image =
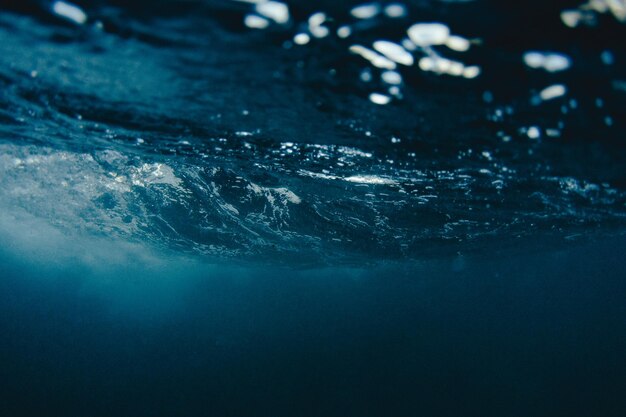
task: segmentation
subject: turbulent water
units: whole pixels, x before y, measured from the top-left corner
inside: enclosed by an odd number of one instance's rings
[[[626,228],[626,4],[621,0],[581,2],[412,1],[401,3],[235,1],[231,0],[90,1],[2,0],[0,4],[0,227],[2,290],[3,372],[6,415],[374,415],[467,415],[532,416],[585,415],[622,416],[626,407],[620,388],[626,386],[626,367],[618,352],[625,350],[626,310],[623,258]]]

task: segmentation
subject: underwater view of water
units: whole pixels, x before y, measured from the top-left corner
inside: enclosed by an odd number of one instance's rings
[[[276,0],[0,0],[0,416],[626,416],[626,3],[622,0],[496,2],[492,0],[415,0],[387,2]]]

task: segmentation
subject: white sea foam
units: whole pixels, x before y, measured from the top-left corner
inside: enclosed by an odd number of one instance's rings
[[[144,163],[139,168],[135,168],[130,171],[130,175],[131,183],[136,186],[140,186],[144,187],[156,184],[163,184],[178,188],[180,188],[182,184],[181,179],[176,176],[173,169],[168,165],[161,163]]]

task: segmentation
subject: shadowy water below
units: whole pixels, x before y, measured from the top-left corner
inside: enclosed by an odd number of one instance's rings
[[[116,250],[99,243],[109,253],[50,263],[39,252],[38,263],[4,249],[1,258],[0,307],[1,411],[2,415],[127,416],[215,415],[220,416],[416,416],[522,416],[623,415],[626,405],[622,390],[626,383],[626,303],[626,266],[622,256],[623,238],[539,252],[527,247],[505,257],[474,256],[419,262],[381,263],[370,268],[342,268],[302,269],[209,264],[183,257],[166,258],[121,245]]]

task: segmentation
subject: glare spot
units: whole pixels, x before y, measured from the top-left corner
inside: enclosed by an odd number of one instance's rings
[[[395,62],[404,65],[409,66],[413,65],[414,61],[413,56],[402,47],[402,46],[392,42],[386,41],[381,41],[374,42],[373,46],[375,50],[382,54],[386,57]]]
[[[435,60],[436,65],[434,70],[438,72],[439,73],[446,73],[448,72],[450,68],[452,63],[451,60],[450,60],[446,58],[440,57]]]
[[[546,129],[546,135],[550,137],[560,137],[561,135],[561,131],[558,129]]]
[[[434,59],[430,57],[424,57],[422,58],[421,58],[418,64],[419,68],[424,71],[432,71],[435,69],[436,65],[435,59]]]
[[[531,127],[527,129],[527,136],[531,139],[538,139],[540,136],[540,131],[538,127],[534,126]]]
[[[560,97],[566,94],[567,90],[565,86],[561,84],[556,84],[543,89],[539,94],[540,98],[545,101]]]
[[[446,71],[448,75],[455,76],[463,76],[466,68],[465,67],[462,63],[455,61],[450,61],[450,63]]]
[[[259,14],[280,24],[286,24],[289,20],[289,10],[287,5],[283,3],[276,1],[269,1],[256,4],[256,10]]]
[[[473,79],[479,76],[481,72],[481,71],[480,67],[476,66],[469,66],[464,68],[462,76],[467,79]]]
[[[309,26],[309,30],[314,37],[319,38],[323,38],[329,35],[329,29],[321,25],[327,20],[326,14],[322,13],[321,11],[310,16],[308,22]]]
[[[560,13],[561,20],[565,25],[571,28],[577,27],[583,18],[583,14],[577,10],[565,10]]]
[[[352,32],[351,28],[348,26],[342,26],[337,29],[337,36],[340,38],[344,39],[350,36]]]
[[[81,25],[87,21],[87,16],[83,10],[77,6],[67,2],[61,1],[55,1],[52,6],[52,11],[57,15],[61,17],[65,18],[74,22]]]
[[[391,97],[388,96],[383,94],[377,93],[371,93],[369,96],[370,101],[375,104],[381,105],[385,105],[389,103],[391,101]]]
[[[408,35],[412,42],[418,46],[424,47],[428,46],[445,44],[450,35],[449,27],[441,23],[418,23],[420,24],[415,24],[408,29]]]
[[[402,83],[402,77],[398,72],[394,71],[384,71],[381,75],[382,80],[386,83],[389,84],[394,85],[398,85]]]
[[[255,29],[264,29],[268,27],[269,25],[269,21],[261,16],[250,14],[251,15],[246,15],[244,19],[244,23],[248,28]]]
[[[567,70],[571,65],[571,60],[567,55],[556,53],[544,53],[535,51],[525,52],[523,57],[524,63],[529,67],[535,69],[542,69],[549,72],[557,72]]]
[[[294,43],[298,45],[305,45],[309,43],[310,41],[310,37],[308,34],[304,33],[300,33],[294,36]]]
[[[398,18],[402,17],[406,15],[406,9],[404,5],[397,3],[394,3],[387,5],[384,10],[384,12],[388,17],[393,18]]]
[[[445,43],[447,47],[455,51],[460,52],[464,52],[470,49],[470,41],[464,37],[454,35],[449,37]]]
[[[414,51],[417,49],[417,45],[414,44],[410,39],[406,38],[402,40],[402,46],[408,51]]]
[[[392,70],[396,69],[396,64],[392,61],[385,57],[371,50],[360,45],[354,45],[349,48],[350,52],[354,53],[359,55],[370,62],[374,66],[378,68]]]
[[[326,20],[326,14],[321,12],[317,12],[310,16],[308,20],[309,27],[313,27],[322,25]]]
[[[315,26],[310,28],[310,31],[313,36],[317,38],[323,38],[329,35],[329,33],[330,33],[328,28],[324,26]]]
[[[380,13],[380,6],[376,3],[368,3],[370,4],[365,4],[354,7],[351,11],[352,16],[358,19],[369,19],[376,16]]]

